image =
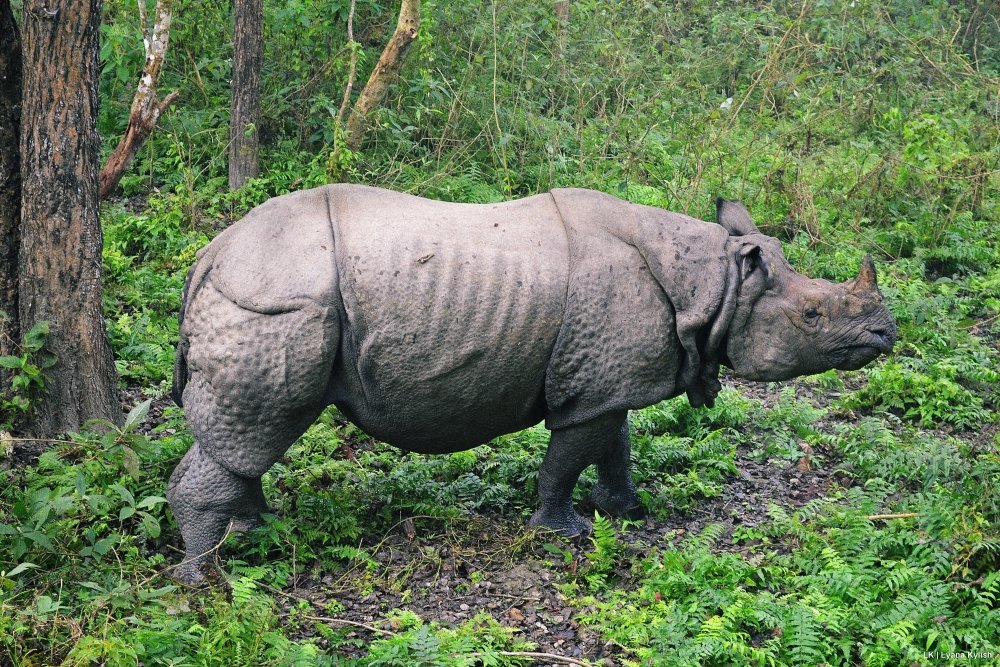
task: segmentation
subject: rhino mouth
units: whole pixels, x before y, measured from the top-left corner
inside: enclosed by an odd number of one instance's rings
[[[840,370],[856,370],[861,368],[879,356],[881,352],[878,348],[870,346],[855,346],[848,348],[843,348],[839,353],[840,360],[835,367]]]
[[[835,353],[839,360],[835,367],[840,370],[855,370],[859,369],[883,354],[891,352],[895,341],[890,337],[881,337],[863,344],[848,346],[838,349]]]
[[[891,329],[880,329],[868,330],[871,340],[859,347],[871,347],[876,349],[881,353],[889,354],[892,350],[896,341],[896,332],[894,328]]]

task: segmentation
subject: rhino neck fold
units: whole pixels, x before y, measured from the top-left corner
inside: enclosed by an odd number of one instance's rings
[[[547,426],[557,428],[574,425],[612,410],[639,408],[688,391],[697,405],[710,401],[717,391],[715,354],[705,361],[705,344],[711,337],[709,331],[723,303],[727,269],[725,242],[729,235],[721,228],[689,217],[623,201],[603,193],[568,189],[552,191],[569,240],[569,280],[565,315],[546,375]],[[713,338],[721,341],[722,331]]]

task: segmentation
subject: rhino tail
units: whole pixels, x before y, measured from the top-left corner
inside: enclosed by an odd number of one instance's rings
[[[183,407],[182,397],[184,388],[188,380],[187,355],[188,341],[183,325],[185,315],[189,297],[192,278],[197,268],[198,262],[189,269],[186,276],[178,318],[179,339],[176,349],[171,396],[175,404],[179,407]]]
[[[184,326],[184,320],[188,306],[200,288],[209,272],[215,253],[210,245],[203,253],[199,253],[199,258],[192,266],[187,273],[183,290],[178,318],[178,324],[179,338],[176,350],[171,393],[171,398],[178,407],[183,407],[182,395],[189,378],[187,362],[188,339]]]

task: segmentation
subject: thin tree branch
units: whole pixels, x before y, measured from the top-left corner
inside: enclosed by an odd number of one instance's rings
[[[130,111],[129,121],[125,134],[110,156],[100,174],[100,198],[104,199],[113,191],[136,154],[151,133],[163,111],[178,98],[179,93],[175,91],[166,96],[162,101],[157,98],[156,89],[169,41],[173,0],[157,0],[152,31],[146,32],[148,21],[144,0],[139,0],[140,19],[143,26],[143,38],[145,50],[145,64]]]
[[[358,55],[358,44],[354,41],[353,26],[353,22],[356,6],[356,0],[351,0],[347,24],[348,43],[351,50],[349,72],[348,79],[345,87],[342,102],[336,118],[337,125],[340,126],[349,106],[351,95],[355,80]]]
[[[383,101],[388,91],[389,83],[400,70],[410,47],[417,37],[420,21],[420,0],[402,0],[398,22],[395,30],[383,51],[372,73],[353,108],[347,122],[345,142],[350,150],[355,151],[359,149],[366,129],[368,114]]]

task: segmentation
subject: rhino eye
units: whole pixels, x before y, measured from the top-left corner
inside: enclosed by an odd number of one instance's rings
[[[810,307],[805,310],[804,315],[805,319],[811,323],[815,321],[820,315],[819,311],[816,308]]]

